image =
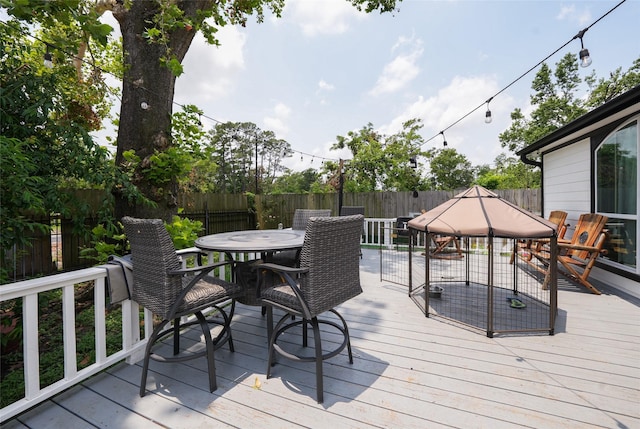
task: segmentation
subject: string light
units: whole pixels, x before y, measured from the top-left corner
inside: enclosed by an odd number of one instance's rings
[[[49,50],[49,44],[46,44],[46,51],[44,55],[44,66],[51,69],[53,66],[52,55]]]
[[[442,135],[443,139],[443,146],[446,147],[448,146],[448,144],[446,140],[446,138],[444,134],[444,131],[441,131],[440,134]]]
[[[487,100],[479,105],[445,128],[439,133],[434,135],[423,142],[421,146],[423,146],[434,139],[439,135],[443,135],[443,146],[447,147],[447,143],[444,132],[456,125],[477,110],[486,105],[488,110],[485,113],[485,122],[489,124],[492,120],[491,112],[489,109],[489,102],[495,97],[501,94],[536,68],[569,44],[569,43],[577,38],[581,39],[581,50],[579,54],[581,67],[588,67],[592,62],[588,49],[584,48],[582,37],[593,26],[627,1],[621,0],[621,1],[586,28],[580,31],[577,35],[530,68],[507,85]],[[47,51],[44,56],[45,67],[53,67],[52,57],[49,48],[54,47],[35,36],[21,30],[26,35],[41,42],[45,43],[47,47]],[[87,60],[78,57],[68,52],[64,52],[68,55],[80,61],[90,64],[96,69],[104,73],[114,75],[106,71]],[[223,124],[223,122],[203,114],[201,116],[219,124]],[[303,161],[303,152],[292,149],[290,153],[301,153],[301,161]],[[185,106],[172,100],[172,104],[184,108]],[[318,157],[324,160],[338,161],[337,159]],[[153,91],[143,87],[138,87],[152,93]],[[148,108],[150,107],[143,102],[140,106],[144,109],[143,104]],[[0,21],[1,24],[10,25],[4,21]],[[116,0],[116,2],[121,4],[123,0]]]
[[[626,0],[622,0],[587,27],[579,32],[578,34],[558,48],[544,58],[519,76],[491,97],[488,99],[491,100],[505,91],[543,63],[553,56],[568,45],[574,40],[578,38],[582,39],[587,30],[592,27],[607,16],[624,3],[626,2]],[[473,109],[445,128],[439,133],[432,136],[424,141],[421,146],[423,146],[431,141],[441,134],[444,135],[443,132],[451,128],[479,109],[487,104],[487,102],[483,102]],[[580,52],[580,56],[581,64],[588,60],[588,64],[582,67],[587,67],[591,64],[591,60],[588,49],[587,51],[582,44],[582,49]],[[487,120],[487,116],[485,113],[485,121]]]
[[[592,64],[592,60],[589,53],[588,49],[584,49],[583,37],[586,32],[589,28],[585,28],[578,33],[574,38],[579,38],[581,45],[581,49],[579,53],[580,65],[582,68],[588,67]]]
[[[491,97],[486,101],[487,109],[485,115],[485,123],[489,124],[490,123],[492,122],[492,114],[490,109],[489,108],[489,103],[492,101],[493,97]]]

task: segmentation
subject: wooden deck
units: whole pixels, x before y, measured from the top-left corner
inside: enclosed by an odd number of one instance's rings
[[[204,358],[177,365],[152,363],[148,387],[150,391],[143,399],[137,395],[141,366],[121,363],[6,423],[5,428],[197,428],[201,427],[268,428],[302,427],[325,428],[537,428],[640,428],[640,300],[616,293],[612,288],[599,284],[604,295],[595,296],[561,278],[556,335],[506,335],[488,339],[484,333],[436,318],[426,318],[407,295],[407,288],[380,280],[378,253],[365,249],[361,270],[364,293],[341,307],[350,327],[355,363],[350,366],[344,352],[325,363],[325,403],[316,404],[313,364],[295,364],[282,360],[273,370],[273,378],[265,380],[266,351],[265,322],[259,308],[239,306],[233,324],[236,352],[232,354],[225,348],[216,353],[218,390],[209,394]],[[193,331],[194,347],[199,336]]]

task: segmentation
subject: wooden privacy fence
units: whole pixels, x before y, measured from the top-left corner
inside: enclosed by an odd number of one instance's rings
[[[421,209],[430,210],[455,196],[460,191],[424,191],[418,193],[417,197],[413,197],[413,192],[384,192],[348,193],[343,195],[342,206],[364,206],[366,218],[395,218],[399,216],[407,216],[413,213],[420,213]],[[292,194],[272,195],[256,195],[255,200],[256,210],[261,227],[267,228],[274,227],[281,221],[285,226],[290,226],[295,208],[326,209],[332,209],[332,215],[339,215],[339,193],[332,194],[312,194],[296,195]],[[515,190],[498,190],[494,192],[509,201],[533,213],[540,214],[541,200],[541,194],[539,189],[517,189]]]
[[[340,195],[336,193],[321,194],[293,194],[248,196],[243,194],[188,194],[179,196],[179,207],[183,208],[182,217],[202,221],[204,228],[201,235],[237,230],[276,228],[279,223],[290,228],[295,208],[330,209],[335,217],[339,214]],[[13,281],[30,277],[92,266],[95,262],[80,257],[80,248],[91,246],[88,233],[97,223],[96,213],[105,199],[105,192],[90,190],[76,191],[76,196],[93,209],[91,216],[84,220],[62,218],[55,215],[37,220],[52,227],[51,234],[32,233],[31,246],[13,249],[5,260],[1,261],[2,267]],[[413,192],[386,192],[348,193],[342,195],[342,206],[363,206],[366,218],[391,219],[434,208],[454,196],[459,191],[423,191],[415,197]],[[494,190],[503,198],[533,213],[540,214],[541,194],[539,189]],[[84,225],[84,234],[78,230],[78,225]]]

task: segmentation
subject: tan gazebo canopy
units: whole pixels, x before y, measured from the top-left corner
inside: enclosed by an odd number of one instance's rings
[[[408,227],[417,230],[436,234],[460,236],[474,236],[518,238],[549,238],[557,235],[557,225],[543,218],[525,210],[505,200],[496,194],[480,186],[475,186],[458,194],[448,201],[409,221]]]

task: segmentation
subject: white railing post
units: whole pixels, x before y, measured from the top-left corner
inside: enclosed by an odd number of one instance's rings
[[[106,359],[107,355],[106,344],[106,331],[105,308],[105,278],[100,278],[95,280],[94,285],[94,306],[95,328],[95,345],[96,363],[99,364],[103,363]]]
[[[384,242],[387,248],[392,248],[393,246],[392,239],[391,234],[392,236],[392,231],[393,225],[392,227],[391,222],[390,220],[388,225],[386,221],[383,226],[384,232]]]
[[[76,357],[77,353],[76,346],[75,306],[74,285],[68,285],[63,288],[62,302],[63,308],[62,314],[63,318],[63,336],[64,358],[64,375],[66,379],[72,379],[76,377],[77,373],[77,361]]]
[[[122,302],[122,327],[123,333],[122,340],[123,351],[127,352],[126,362],[131,365],[136,363],[142,359],[144,355],[144,351],[141,347],[136,347],[140,342],[140,326],[139,305],[131,300],[126,300]]]
[[[39,349],[38,332],[38,297],[37,293],[32,293],[23,297],[23,322],[24,368],[25,390],[25,398],[28,400],[38,396],[40,389]]]

